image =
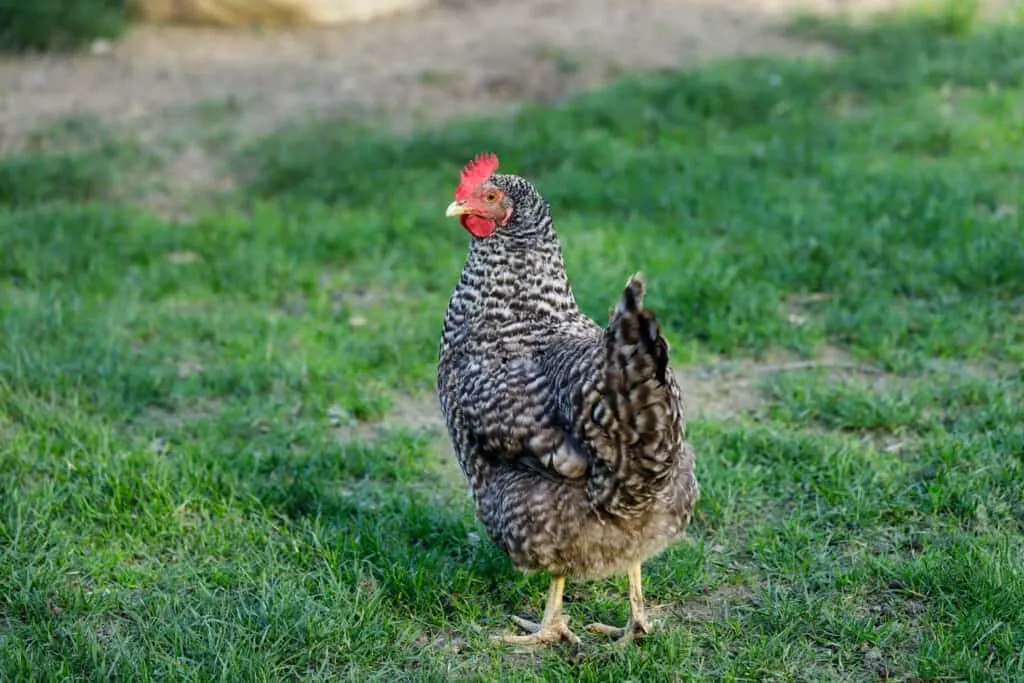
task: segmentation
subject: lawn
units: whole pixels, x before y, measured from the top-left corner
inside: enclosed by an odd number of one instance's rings
[[[835,60],[752,59],[639,76],[551,107],[528,106],[504,118],[455,121],[399,135],[346,119],[293,127],[233,151],[240,187],[180,222],[139,207],[126,188],[156,162],[144,147],[80,120],[41,133],[30,148],[0,162],[0,680],[808,680],[1024,680],[1024,25],[982,25],[966,13],[920,15],[862,28],[806,20],[793,29],[835,46]],[[745,404],[695,411],[689,427],[704,493],[687,541],[647,564],[645,589],[660,627],[650,639],[627,651],[591,638],[577,654],[562,648],[523,654],[489,641],[511,614],[538,615],[547,578],[519,576],[481,530],[437,427],[431,390],[442,315],[466,254],[467,236],[443,215],[462,163],[481,149],[499,153],[503,170],[529,176],[551,202],[582,308],[602,321],[627,275],[643,269],[684,378],[731,368],[749,383]],[[574,623],[626,621],[625,579],[568,585],[566,610]]]

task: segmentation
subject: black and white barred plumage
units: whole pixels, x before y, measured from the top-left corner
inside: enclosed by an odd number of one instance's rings
[[[621,572],[659,552],[683,535],[699,495],[693,452],[686,440],[681,391],[668,365],[668,347],[653,313],[643,307],[644,280],[630,277],[605,330],[581,313],[574,299],[548,205],[531,184],[518,176],[493,174],[477,189],[497,194],[511,214],[488,236],[472,240],[465,267],[448,306],[440,348],[437,387],[441,406],[458,461],[469,482],[477,515],[494,541],[507,551],[516,568],[581,578],[595,578]]]

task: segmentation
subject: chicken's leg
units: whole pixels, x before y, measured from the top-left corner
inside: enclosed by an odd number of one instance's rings
[[[580,644],[580,640],[568,627],[568,620],[562,614],[562,601],[565,582],[565,576],[553,576],[548,593],[547,600],[541,623],[537,624],[515,616],[512,617],[513,622],[529,633],[525,635],[515,635],[497,636],[498,639],[508,643],[523,645],[538,645],[554,643],[565,640],[575,645]]]
[[[599,623],[590,624],[587,628],[592,631],[604,634],[617,639],[621,642],[626,643],[643,637],[650,633],[651,627],[645,615],[641,581],[641,564],[637,563],[628,569],[629,587],[629,599],[631,611],[631,616],[625,628],[614,627]]]

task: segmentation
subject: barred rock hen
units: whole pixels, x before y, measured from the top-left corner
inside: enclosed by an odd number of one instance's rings
[[[547,202],[520,176],[497,174],[498,157],[483,153],[467,164],[446,215],[455,216],[473,237],[465,267],[447,309],[441,341],[437,388],[443,413],[461,469],[470,483],[476,513],[493,540],[507,552],[516,568],[525,571],[547,571],[553,576],[541,624],[512,617],[528,634],[502,638],[525,645],[578,640],[561,614],[565,578],[597,578],[622,573],[629,574],[631,617],[625,629],[593,624],[587,628],[627,641],[649,632],[641,591],[641,564],[679,538],[687,528],[700,491],[694,472],[694,452],[686,441],[681,392],[668,364],[669,349],[653,313],[643,307],[644,281],[639,274],[630,278],[604,330],[583,314],[575,303]]]

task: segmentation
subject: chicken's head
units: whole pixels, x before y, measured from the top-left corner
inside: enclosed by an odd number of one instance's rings
[[[500,185],[494,176],[499,164],[497,156],[492,153],[482,153],[467,163],[461,172],[460,183],[455,192],[455,200],[447,207],[446,216],[458,216],[463,227],[476,238],[486,238],[493,234],[498,227],[507,225],[514,209],[512,199]]]

